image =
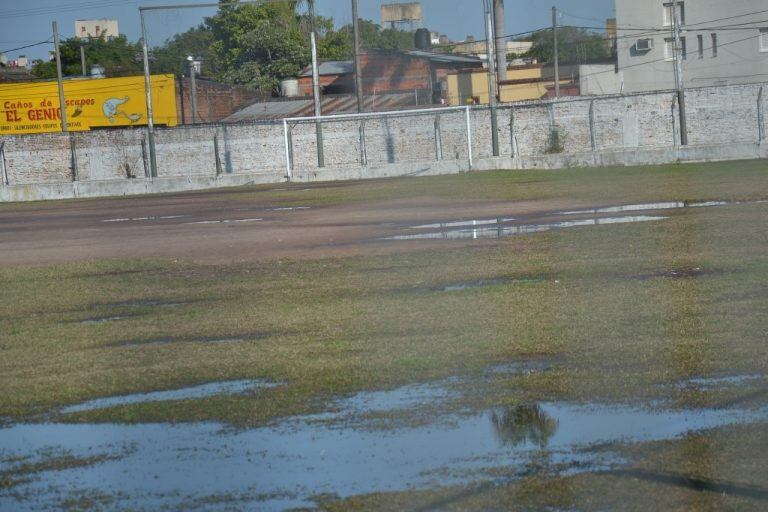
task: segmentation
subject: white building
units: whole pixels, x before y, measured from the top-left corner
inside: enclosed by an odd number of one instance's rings
[[[765,11],[768,6],[767,0],[680,0],[678,4],[680,22],[683,29],[680,52],[682,56],[683,76],[686,87],[693,87],[762,82],[768,82],[768,17]],[[623,73],[626,92],[673,89],[675,86],[673,16],[671,0],[616,0],[617,28],[617,47],[619,68]]]
[[[109,39],[119,36],[119,28],[117,20],[105,19],[92,19],[90,20],[77,20],[75,23],[75,37],[80,39],[103,38]]]

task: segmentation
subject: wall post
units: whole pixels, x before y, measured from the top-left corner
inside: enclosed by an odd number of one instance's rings
[[[220,155],[219,142],[218,137],[218,133],[215,132],[213,142],[214,142],[215,162],[216,177],[218,178],[222,173],[222,167]]]
[[[439,111],[435,116],[434,124],[435,134],[436,160],[441,161],[443,158],[442,142],[441,123],[441,117]]]
[[[762,144],[766,139],[765,128],[764,111],[763,106],[764,86],[761,85],[758,93],[757,104],[758,137],[758,144]]]
[[[73,135],[71,133],[69,134],[70,150],[71,165],[72,173],[72,181],[74,182],[79,181],[78,164],[77,156],[76,143]]]
[[[1,179],[2,180],[0,184],[7,186],[9,185],[9,181],[7,169],[6,164],[4,146],[6,141],[0,141],[0,170],[2,174]]]
[[[141,142],[141,146],[142,158],[144,170],[145,178],[152,180],[150,167],[148,159],[147,144],[146,138],[142,137]]]
[[[361,165],[364,167],[368,165],[367,154],[366,142],[365,127],[365,120],[361,119],[359,127],[360,153],[360,157]]]
[[[510,110],[510,141],[511,155],[514,159],[517,155],[516,132],[515,131],[516,112],[514,106]]]
[[[293,178],[293,165],[291,155],[291,137],[290,130],[288,127],[288,119],[283,119],[283,135],[285,146],[285,171],[286,169],[285,179],[289,181]]]
[[[472,137],[471,115],[471,111],[469,106],[465,107],[466,121],[466,131],[468,151],[468,159],[470,171],[473,167]]]
[[[595,128],[594,105],[594,100],[591,100],[589,104],[589,125],[590,135],[591,149],[593,152],[596,151],[596,139]]]

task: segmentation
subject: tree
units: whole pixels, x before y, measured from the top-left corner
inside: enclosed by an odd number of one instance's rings
[[[141,48],[139,44],[128,42],[125,35],[109,39],[103,38],[80,39],[76,38],[65,39],[60,45],[60,52],[63,75],[69,76],[82,74],[80,52],[80,46],[84,47],[86,59],[86,70],[97,64],[103,67],[107,76],[123,76],[141,74],[143,69],[141,59]],[[41,78],[56,78],[56,65],[54,61],[36,63],[31,72]]]
[[[176,34],[161,46],[152,50],[152,58],[150,65],[153,73],[171,73],[177,75],[187,75],[189,69],[187,61],[187,56],[199,57],[202,62],[201,74],[205,76],[214,76],[218,70],[217,60],[211,48],[215,40],[212,31],[204,25],[200,25],[180,34]]]
[[[560,63],[578,63],[609,58],[611,54],[610,47],[599,34],[582,29],[571,27],[558,28],[558,54]],[[530,40],[533,41],[533,46],[527,55],[545,63],[554,62],[554,38],[551,28],[534,33]]]
[[[300,24],[301,17],[296,12],[298,1],[274,3],[237,5],[233,4],[222,4],[215,16],[206,19],[206,24],[210,29],[214,38],[211,48],[220,66],[217,76],[226,82],[245,85],[265,92],[276,91],[282,79],[296,76],[310,61],[309,49],[306,39],[310,36],[302,31]]]
[[[412,49],[414,45],[414,37],[411,32],[395,29],[383,29],[373,21],[367,20],[360,20],[359,24],[361,47],[365,49],[398,50]],[[353,26],[349,24],[342,27],[336,31],[331,31],[322,38],[318,48],[319,58],[331,60],[349,60],[353,58],[354,48],[354,37]]]

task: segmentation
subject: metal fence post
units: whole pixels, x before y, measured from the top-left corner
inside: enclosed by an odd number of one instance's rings
[[[467,138],[468,154],[469,168],[472,169],[473,165],[472,139],[471,115],[469,106],[465,107],[466,119],[466,132]]]
[[[218,137],[218,133],[215,132],[213,141],[214,143],[215,161],[216,177],[218,178],[222,173],[222,166],[220,156],[219,142]]]
[[[2,184],[8,186],[9,182],[8,174],[6,164],[5,153],[4,149],[5,141],[0,141],[0,171],[2,171]]]
[[[70,133],[69,137],[70,141],[70,152],[72,175],[72,181],[74,182],[79,180],[77,154],[75,141],[74,136]]]
[[[286,170],[287,172],[285,177],[289,182],[292,178],[292,168],[291,155],[290,140],[288,122],[285,118],[283,121],[284,131],[284,140],[286,163]]]
[[[435,116],[434,126],[435,132],[435,137],[436,159],[440,162],[443,158],[442,142],[441,123],[441,117],[439,111]]]
[[[589,125],[590,135],[591,149],[593,152],[596,151],[596,138],[595,129],[594,106],[594,100],[591,100],[589,104]]]
[[[762,144],[765,140],[765,127],[763,105],[763,100],[764,86],[760,86],[758,94],[757,105],[758,136],[758,144]]]

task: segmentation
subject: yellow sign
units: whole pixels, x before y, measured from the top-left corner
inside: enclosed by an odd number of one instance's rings
[[[64,81],[64,88],[68,131],[85,131],[95,128],[147,125],[146,101],[143,75],[134,77],[78,79]],[[0,136],[5,135],[52,132],[61,131],[61,117],[57,81],[0,84]],[[151,80],[153,107],[153,117],[155,125],[175,126],[177,122],[175,83],[173,75],[152,75]]]

